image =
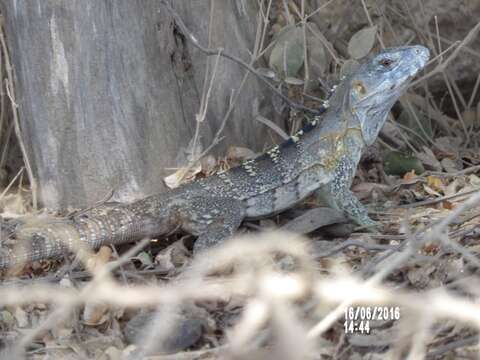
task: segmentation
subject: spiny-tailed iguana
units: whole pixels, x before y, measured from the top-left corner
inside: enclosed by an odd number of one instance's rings
[[[232,235],[244,219],[266,217],[288,208],[315,192],[360,225],[371,226],[375,224],[368,216],[367,210],[349,190],[363,149],[374,142],[392,106],[407,87],[410,81],[427,63],[430,51],[422,46],[407,46],[385,50],[365,62],[339,84],[329,101],[329,106],[321,122],[317,120],[280,145],[272,148],[262,155],[229,170],[201,180],[195,181],[168,192],[148,197],[130,204],[118,204],[106,205],[70,219],[31,227],[20,227],[17,233],[18,245],[13,249],[0,249],[0,268],[47,258],[57,257],[82,244],[94,249],[106,244],[118,244],[166,234],[179,227],[199,237],[194,246],[194,251],[200,251],[218,243]]]

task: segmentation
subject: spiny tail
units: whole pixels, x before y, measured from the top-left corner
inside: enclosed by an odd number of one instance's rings
[[[49,221],[43,224],[27,225],[22,225],[15,231],[16,244],[11,248],[0,248],[0,269],[4,269],[21,264],[27,264],[33,261],[60,257],[69,251],[76,252],[87,249],[96,249],[103,245],[110,244],[119,244],[137,240],[158,234],[158,223],[151,217],[138,214],[130,209],[128,205],[119,205],[115,204],[99,207],[70,219]]]

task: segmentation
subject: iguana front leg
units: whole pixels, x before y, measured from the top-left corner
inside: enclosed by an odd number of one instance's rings
[[[381,228],[381,224],[371,219],[368,215],[368,211],[364,205],[354,196],[350,189],[356,167],[356,163],[347,158],[342,158],[339,162],[333,178],[331,182],[323,186],[318,190],[316,192],[316,196],[321,200],[334,209],[341,211],[357,224],[370,230],[377,230]]]
[[[370,230],[379,230],[382,226],[380,223],[373,220],[368,216],[368,211],[364,205],[354,196],[350,189],[346,187],[336,192],[332,191],[333,186],[330,184],[324,189],[317,190],[317,196],[329,206],[337,210],[341,211],[357,224]]]
[[[188,198],[188,201],[181,200],[177,202],[179,205],[177,209],[180,222],[182,229],[198,237],[194,245],[194,253],[200,252],[217,244],[230,237],[240,225],[245,216],[245,205],[240,201],[232,198],[226,197],[193,196]]]

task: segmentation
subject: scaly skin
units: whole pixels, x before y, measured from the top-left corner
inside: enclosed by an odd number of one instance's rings
[[[16,235],[19,245],[13,250],[3,248],[0,257],[0,269],[21,263],[60,256],[69,250],[76,250],[85,247],[94,249],[106,244],[118,244],[138,240],[145,237],[157,237],[179,228],[198,236],[194,251],[201,251],[231,236],[244,219],[265,217],[289,208],[315,192],[332,206],[342,211],[359,225],[370,226],[375,224],[368,216],[367,211],[349,190],[363,149],[374,142],[392,106],[406,88],[411,79],[424,67],[429,57],[429,51],[420,45],[386,50],[368,60],[353,73],[340,83],[330,100],[330,105],[321,122],[317,120],[279,146],[275,146],[264,154],[227,171],[183,186],[167,193],[154,195],[130,204],[107,204],[72,219],[52,222],[41,225],[20,227]]]

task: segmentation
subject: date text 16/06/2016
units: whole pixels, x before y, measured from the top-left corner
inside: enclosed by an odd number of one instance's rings
[[[344,312],[345,317],[344,328],[346,334],[350,333],[351,334],[355,333],[368,334],[370,333],[370,320],[386,321],[389,320],[400,320],[400,307],[382,307],[358,306],[356,307],[347,307]]]

